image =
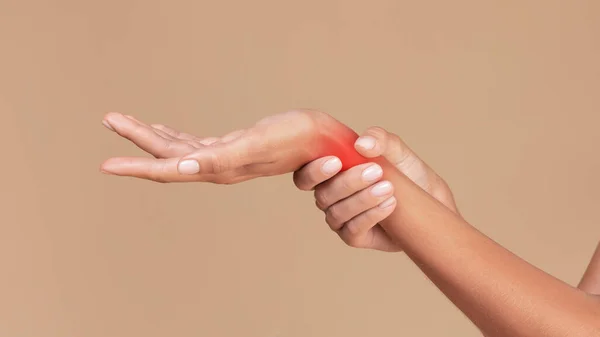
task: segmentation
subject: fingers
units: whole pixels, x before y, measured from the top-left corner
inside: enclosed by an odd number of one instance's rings
[[[154,129],[138,121],[131,117],[128,117],[118,113],[109,113],[104,117],[103,124],[123,137],[129,140],[143,150],[158,158],[178,157],[189,153],[195,149],[194,147],[189,144],[181,142],[175,142],[158,134]]]
[[[219,175],[228,172],[238,172],[241,174],[252,174],[248,168],[250,165],[269,164],[269,148],[262,145],[263,139],[251,132],[245,132],[237,134],[227,142],[216,142],[209,147],[203,148],[183,157],[178,165],[178,169],[181,174],[188,175],[204,174]]]
[[[396,207],[396,202],[393,185],[388,181],[380,181],[383,174],[382,168],[378,164],[370,163],[358,165],[336,175],[332,178],[320,183],[328,175],[322,173],[322,168],[325,163],[335,157],[325,157],[310,163],[297,172],[295,179],[297,186],[302,189],[308,189],[315,185],[315,202],[317,207],[325,212],[325,219],[330,228],[339,235],[342,240],[351,247],[362,248],[374,248],[385,251],[398,251],[398,246],[390,240],[378,223],[388,217]]]
[[[431,193],[432,184],[440,183],[440,180],[436,173],[424,162],[396,135],[388,132],[384,129],[379,127],[370,127],[355,143],[355,149],[362,155],[368,158],[382,156],[417,185]]]
[[[339,236],[348,246],[356,248],[367,248],[371,249],[375,248],[378,250],[388,252],[396,252],[400,250],[399,247],[396,243],[389,239],[388,235],[380,225],[376,224],[369,229],[365,233],[353,234],[344,227],[337,233]],[[389,214],[382,218],[389,216],[393,211],[394,207],[390,207],[388,210]]]
[[[156,131],[162,134],[166,134],[173,139],[183,140],[186,141],[197,142],[203,145],[209,145],[215,142],[219,139],[215,137],[210,137],[202,138],[186,133],[178,131],[167,126],[162,124],[151,124],[150,126]]]
[[[231,171],[218,174],[212,174],[208,173],[192,175],[185,175],[180,173],[178,169],[179,158],[168,158],[164,159],[133,157],[116,157],[108,160],[103,163],[100,170],[104,173],[113,175],[138,178],[161,183],[190,182],[207,182],[219,184],[232,184],[251,179],[256,178],[256,175],[248,174],[242,175],[235,171]]]
[[[369,209],[346,222],[343,229],[345,231],[352,236],[361,236],[365,234],[375,225],[387,218],[394,210],[397,203],[395,197],[389,196],[377,205]]]
[[[366,222],[371,224],[367,229],[371,227],[382,219],[376,217],[381,214],[377,205],[384,205],[380,208],[385,209],[389,206],[389,202],[395,202],[393,196],[393,185],[388,181],[381,181],[368,188],[364,189],[345,199],[334,204],[325,210],[326,216],[326,221],[332,230],[337,231],[341,229],[343,225],[351,225],[351,233],[357,234]]]
[[[307,164],[300,169],[294,172],[293,177],[294,183],[298,189],[305,191],[313,190],[316,186],[337,174],[342,168],[342,163],[340,159],[332,156],[320,158]]]
[[[368,129],[356,140],[355,145],[356,150],[362,155],[368,158],[382,156],[396,166],[411,157],[416,157],[410,148],[396,135],[388,132],[384,129],[379,127],[372,127]]]
[[[175,130],[167,126],[160,124],[152,124],[151,127],[164,133],[169,135],[169,136],[177,139],[182,140],[197,142],[203,145],[210,145],[219,141],[225,143],[229,142],[238,138],[244,134],[247,130],[238,130],[231,132],[220,138],[216,137],[208,137],[202,138],[189,134]]]
[[[132,118],[118,113],[109,113],[104,117],[103,124],[123,137],[128,139],[142,149],[159,159],[174,158],[167,160],[156,160],[140,158],[113,158],[102,164],[102,171],[117,175],[129,176],[161,182],[198,181],[206,181],[225,184],[238,182],[256,177],[258,172],[251,167],[262,167],[261,164],[271,164],[272,160],[269,146],[261,146],[266,140],[253,130],[240,130],[229,133],[220,139],[216,138],[204,139],[202,143],[212,145],[209,147],[195,146],[191,144],[193,136],[176,131],[163,125],[158,124],[151,127]]]
[[[197,177],[180,175],[177,170],[178,158],[160,159],[130,157],[123,157],[119,158],[112,158],[104,162],[101,167],[102,172],[115,175],[133,177],[164,183],[173,182],[198,181]]]
[[[378,164],[372,163],[366,163],[353,167],[324,182],[315,189],[315,198],[318,204],[321,209],[326,209],[335,203],[352,195],[366,188],[381,178],[383,174],[383,170]]]

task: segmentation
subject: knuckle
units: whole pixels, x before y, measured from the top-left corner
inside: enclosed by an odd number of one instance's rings
[[[317,202],[322,206],[324,207],[328,207],[329,206],[328,201],[328,197],[326,191],[322,188],[316,188],[314,192],[314,197]]]
[[[315,199],[315,205],[319,210],[324,211],[324,208],[320,205],[318,200]]]
[[[361,226],[361,222],[358,217],[349,221],[344,225],[351,236],[355,236],[358,234],[359,234]]]
[[[326,217],[326,219],[325,220],[329,227],[332,231],[337,232],[341,226],[337,224],[337,223]]]
[[[333,223],[338,224],[344,219],[342,219],[343,213],[338,205],[333,205],[326,210],[326,218],[333,222]]]
[[[216,154],[211,154],[210,157],[210,173],[218,175],[224,173],[228,168],[227,161],[223,158],[219,156]]]
[[[165,139],[162,146],[164,151],[168,152],[173,151],[176,145],[174,144],[177,144],[173,142]]]
[[[350,193],[357,192],[357,189],[354,184],[353,181],[354,180],[347,176],[345,176],[341,179],[337,180],[337,184],[336,189],[339,190],[343,191],[345,193]]]
[[[362,248],[366,245],[365,244],[361,237],[357,235],[351,235],[351,234],[347,232],[342,239],[346,244],[347,245],[354,248]]]
[[[387,137],[385,147],[388,148],[392,145],[400,149],[404,147],[402,139],[397,135],[392,133],[389,133]]]
[[[409,149],[407,147],[401,137],[396,134],[389,133],[387,141],[384,146],[387,151],[392,151],[397,152],[403,157],[407,157],[410,153]]]
[[[144,136],[150,133],[151,130],[139,124],[136,124],[132,129],[132,134],[136,136]]]
[[[371,227],[378,223],[381,219],[382,209],[378,208],[380,207],[376,207],[364,213],[362,218],[361,221],[363,224],[369,224]]]
[[[372,207],[377,204],[377,203],[381,197],[377,197],[372,195],[369,190],[365,190],[365,191],[356,195],[356,201],[355,199],[356,204],[355,207],[359,209],[359,207],[364,209],[370,207]]]
[[[159,163],[155,163],[150,169],[148,172],[148,178],[153,181],[156,182],[161,183],[165,183],[168,181],[165,179],[164,170],[164,165],[163,165]]]

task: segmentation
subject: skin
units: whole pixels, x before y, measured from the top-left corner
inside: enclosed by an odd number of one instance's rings
[[[459,214],[447,185],[428,167],[394,136],[377,127],[378,137],[374,149],[352,151],[357,134],[326,114],[313,111],[297,111],[270,117],[249,128],[218,138],[199,138],[159,125],[149,126],[129,117],[109,113],[104,120],[105,125],[136,144],[156,158],[111,158],[103,164],[101,170],[106,173],[165,182],[188,182],[197,181],[230,184],[260,177],[293,172],[296,183],[300,189],[315,189],[317,207],[331,215],[326,220],[347,244],[353,247],[405,252],[440,290],[487,336],[600,336],[600,302],[597,298],[599,262],[598,252],[594,257],[578,289],[543,272],[505,249],[467,223]],[[361,174],[371,161],[381,167],[381,176],[364,182]],[[375,197],[371,194],[375,185],[388,182],[392,189]],[[338,157],[343,165],[336,165],[333,156]]]
[[[324,162],[332,158],[328,157],[316,160],[306,165],[294,174],[294,180],[298,188],[305,191],[314,190],[317,207],[324,212],[326,221],[334,231],[339,232],[339,228],[359,221],[363,227],[368,228],[385,219],[391,212],[391,208],[382,208],[380,199],[369,192],[380,180],[365,183],[363,171],[366,165],[362,165],[341,173],[324,172],[321,168]],[[398,137],[380,128],[370,128],[355,142],[356,151],[367,158],[375,158],[382,156],[392,162],[398,163],[397,168],[414,182],[419,182],[422,187],[434,197],[443,203],[450,209],[458,214],[452,194],[447,185]],[[578,286],[579,289],[598,301],[600,292],[600,242]],[[344,204],[351,204],[353,207],[344,207],[344,215],[340,218],[335,218],[342,212],[336,212],[332,216],[332,210]],[[485,336],[508,336],[512,334],[502,332],[491,332],[487,334],[483,331]],[[548,333],[543,336],[561,335],[557,332],[553,334]],[[433,189],[428,187],[438,185]]]
[[[123,137],[130,140],[143,150],[153,155],[156,158],[111,158],[102,164],[101,170],[106,173],[124,176],[129,176],[161,182],[207,182],[219,184],[233,184],[257,178],[293,172],[311,160],[327,155],[335,155],[343,159],[343,170],[367,161],[360,155],[351,146],[358,136],[355,132],[330,116],[316,111],[292,111],[267,117],[249,128],[234,131],[221,137],[198,137],[177,131],[163,125],[147,125],[130,116],[110,112],[104,117],[103,124]]]

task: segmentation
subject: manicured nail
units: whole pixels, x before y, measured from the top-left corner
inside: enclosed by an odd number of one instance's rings
[[[365,136],[358,138],[358,139],[355,143],[355,145],[364,148],[362,149],[370,150],[374,148],[376,144],[376,139],[370,136]]]
[[[322,172],[326,174],[327,175],[331,175],[336,173],[342,168],[342,164],[339,158],[334,158],[327,160],[322,166]]]
[[[106,128],[112,131],[115,131],[113,127],[107,122],[109,121],[103,120],[102,123]]]
[[[363,179],[367,182],[371,182],[376,180],[381,177],[383,173],[382,169],[379,165],[375,164],[368,167],[364,170],[363,169],[362,175]]]
[[[179,173],[187,175],[195,174],[199,173],[200,169],[199,163],[195,160],[185,160],[181,162],[180,162],[178,166],[178,169]]]
[[[377,184],[371,189],[371,194],[376,197],[380,197],[386,195],[392,191],[392,185],[389,181],[385,181]]]
[[[396,202],[395,196],[394,198],[393,196],[383,201],[380,205],[379,203],[379,208],[381,208],[383,209],[391,206],[395,204]]]

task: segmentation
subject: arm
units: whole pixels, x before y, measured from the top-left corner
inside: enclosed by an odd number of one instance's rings
[[[355,143],[358,153],[370,158],[383,157],[403,174],[394,173],[385,161],[376,160],[387,169],[381,179],[394,182],[396,203],[394,209],[379,206],[388,196],[373,195],[369,192],[379,184],[362,180],[363,164],[334,176],[319,169],[322,159],[314,161],[301,169],[295,176],[296,185],[303,190],[314,190],[318,208],[325,212],[327,224],[350,246],[388,251],[390,236],[411,257],[446,295],[477,324],[481,331],[488,336],[585,336],[583,329],[593,329],[593,323],[599,320],[593,314],[586,317],[584,304],[591,303],[587,313],[597,311],[597,304],[592,297],[561,282],[527,264],[478,232],[461,219],[452,219],[451,214],[457,214],[451,193],[446,184],[396,136],[381,130],[369,130]],[[600,248],[594,256],[580,288],[589,292],[599,285]],[[430,198],[428,207],[415,195],[422,194]],[[368,137],[371,149],[366,151],[363,145]],[[387,235],[381,235],[378,226],[386,228]],[[362,230],[354,230],[358,225]]]
[[[488,336],[600,336],[600,303],[580,290],[571,287],[536,268],[511,253],[478,231],[411,181],[387,160],[377,158],[384,171],[384,178],[392,182],[395,187],[394,197],[399,201],[393,213],[380,225],[404,249],[406,253],[454,304],[461,310]],[[109,115],[105,120],[113,130],[154,155],[157,159],[135,158],[113,158],[103,164],[102,170],[107,173],[165,182],[202,181],[224,184],[235,183],[259,177],[292,172],[314,159],[328,155],[335,155],[343,159],[346,168],[366,161],[353,153],[353,141],[358,137],[354,132],[328,115],[314,112],[277,115],[260,122],[253,127],[205,146],[202,140],[189,141],[189,135],[177,134],[161,127],[153,128],[117,115]]]
[[[424,192],[403,176],[388,169],[386,178],[394,183],[396,200],[400,200],[394,212],[380,224],[398,242],[405,252],[451,301],[464,313],[488,336],[600,336],[600,302],[585,293],[558,280],[522,260],[487,237]]]

